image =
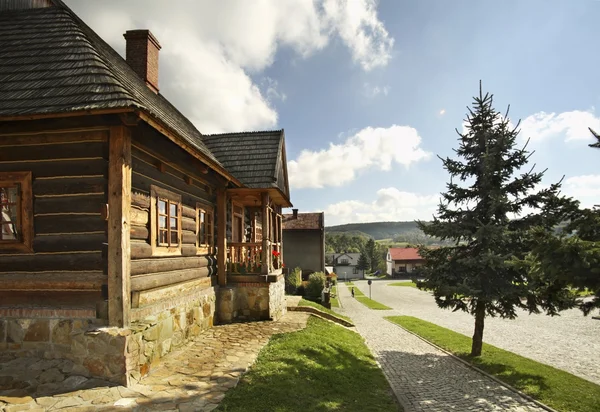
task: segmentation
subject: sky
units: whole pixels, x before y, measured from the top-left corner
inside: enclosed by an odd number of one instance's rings
[[[563,178],[563,194],[577,198],[586,208],[600,203],[600,150],[587,147],[595,141],[587,127],[600,131],[600,37],[597,23],[600,16],[600,0],[252,0],[211,0],[166,2],[155,0],[105,0],[98,2],[67,0],[67,4],[111,46],[124,56],[126,29],[150,29],[160,43],[159,90],[204,133],[284,129],[292,204],[302,212],[325,211],[326,226],[353,222],[430,220],[449,179],[439,157],[452,156],[468,109],[482,82],[484,91],[494,94],[494,107],[504,113],[510,103],[509,117],[514,125],[521,119],[519,142],[535,152],[530,159],[538,171],[547,169],[543,182],[546,186]]]

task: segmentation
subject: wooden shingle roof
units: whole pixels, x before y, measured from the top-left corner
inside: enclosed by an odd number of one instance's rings
[[[279,188],[289,200],[289,187],[285,170],[286,166],[285,159],[285,139],[283,130],[249,132],[203,135],[203,140],[206,145],[225,168],[245,186],[256,189]]]
[[[29,1],[37,7],[44,2],[51,7],[31,8],[14,10],[10,7],[0,7],[0,120],[29,116],[112,109],[139,109],[173,132],[217,165],[222,166],[202,141],[202,135],[189,120],[174,107],[165,97],[150,90],[145,83],[130,67],[125,60],[66,6],[59,0]]]
[[[293,214],[283,214],[282,219],[282,226],[283,230],[320,230],[324,229],[324,212],[318,212],[316,213],[298,213],[296,218]]]

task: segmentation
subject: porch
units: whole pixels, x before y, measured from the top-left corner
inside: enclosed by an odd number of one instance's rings
[[[252,320],[278,319],[286,313],[285,298],[285,284],[283,272],[284,264],[282,234],[282,208],[290,203],[275,188],[267,190],[235,188],[217,192],[217,260],[219,289],[217,296],[217,315],[221,323]]]

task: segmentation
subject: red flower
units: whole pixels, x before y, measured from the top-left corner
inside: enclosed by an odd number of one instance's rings
[[[279,252],[275,250],[272,251],[273,256],[277,257],[280,256],[280,252]]]

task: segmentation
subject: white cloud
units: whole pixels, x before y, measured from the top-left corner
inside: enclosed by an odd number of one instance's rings
[[[571,196],[580,201],[583,207],[592,207],[595,205],[600,204],[600,175],[582,175],[580,176],[574,176],[565,179],[562,186],[562,191],[566,196]]]
[[[344,201],[329,205],[325,210],[325,215],[328,226],[337,224],[382,221],[410,221],[419,219],[426,220],[431,220],[432,216],[435,212],[439,201],[439,195],[422,195],[414,193],[401,191],[393,187],[383,188],[377,191],[375,200],[371,202],[365,202],[353,200]]]
[[[269,77],[265,77],[263,80],[263,88],[265,92],[267,99],[271,102],[276,101],[274,100],[279,100],[283,102],[287,99],[287,95],[278,89],[279,86],[277,81]]]
[[[290,179],[290,185],[294,188],[322,188],[328,186],[341,186],[355,179],[357,172],[370,169],[389,171],[394,163],[408,167],[413,163],[427,159],[432,155],[420,148],[421,138],[416,129],[406,126],[394,125],[388,128],[376,128],[368,127],[347,138],[345,142],[338,144],[330,143],[329,148],[318,151],[303,150],[297,159],[288,162],[288,168]]]
[[[539,112],[529,116],[522,120],[520,137],[524,140],[530,138],[532,142],[541,141],[559,135],[564,136],[564,141],[585,140],[593,140],[588,128],[596,129],[600,128],[600,117],[595,116],[594,111],[585,111],[573,110],[575,111],[563,112],[558,114],[554,113]]]
[[[161,1],[131,1],[106,0],[99,6],[94,2],[66,1],[97,33],[124,55],[124,32],[131,29],[148,28],[155,34],[162,46],[160,61],[160,91],[168,98],[204,133],[274,127],[277,122],[277,113],[272,104],[274,99],[282,100],[284,95],[275,88],[260,89],[252,80],[248,74],[260,72],[272,64],[279,48],[290,48],[301,57],[307,57],[326,47],[333,37],[338,37],[351,53],[352,59],[366,71],[388,64],[394,42],[377,16],[376,0],[357,0],[350,2],[338,0],[258,0],[250,2],[243,0],[232,0],[225,2],[181,0],[176,7]]]
[[[390,88],[388,85],[382,87],[378,86],[372,86],[372,85],[368,83],[364,83],[363,85],[364,91],[365,96],[368,98],[373,98],[381,94],[382,95],[386,96],[389,94]]]

